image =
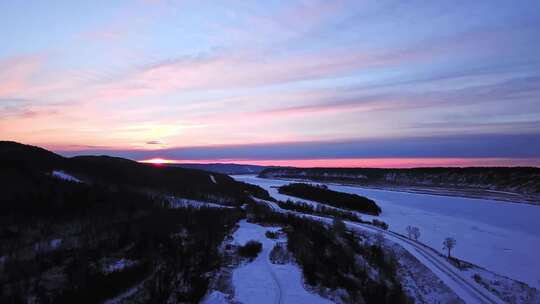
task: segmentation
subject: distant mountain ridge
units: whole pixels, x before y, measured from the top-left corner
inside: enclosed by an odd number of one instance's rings
[[[439,167],[434,168],[390,169],[360,168],[288,168],[266,169],[258,175],[264,178],[283,178],[356,184],[364,186],[381,186],[439,188],[443,187],[492,191],[502,191],[530,195],[540,195],[540,168],[528,167],[484,167],[450,168]]]
[[[265,169],[274,168],[278,167],[267,166],[253,165],[248,165],[229,163],[211,163],[207,164],[199,163],[195,163],[191,164],[172,164],[168,166],[185,168],[196,169],[225,174],[258,174]]]

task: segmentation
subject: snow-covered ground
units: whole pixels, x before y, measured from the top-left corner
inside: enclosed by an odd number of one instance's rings
[[[63,171],[59,170],[55,170],[52,172],[52,176],[57,178],[65,180],[74,182],[81,183],[82,181],[71,175]]]
[[[303,285],[303,280],[301,271],[297,265],[293,264],[288,264],[280,265],[271,263],[269,257],[271,251],[278,240],[270,239],[265,236],[266,231],[275,231],[279,229],[274,227],[265,227],[255,224],[249,223],[243,220],[233,236],[234,242],[240,245],[243,245],[250,240],[256,240],[262,243],[263,247],[261,252],[255,260],[242,264],[237,268],[233,272],[232,280],[235,291],[235,299],[242,303],[256,303],[260,304],[269,303],[332,303],[332,302],[306,290]],[[219,300],[223,298],[219,294],[215,295],[211,296],[220,304]]]
[[[227,300],[227,295],[219,291],[215,290],[214,290],[199,303],[204,304],[225,304],[229,303],[228,298]]]
[[[478,285],[482,286],[508,303],[522,304],[535,303],[540,303],[540,291],[530,288],[523,283],[518,282],[496,274],[490,271],[473,266],[465,271]]]
[[[442,250],[442,243],[445,237],[454,237],[457,241],[457,245],[453,252],[454,256],[466,260],[495,272],[524,282],[533,287],[540,288],[540,260],[537,256],[540,248],[540,206],[510,203],[491,200],[464,198],[361,188],[357,187],[328,184],[329,188],[333,190],[362,195],[375,200],[382,209],[382,214],[378,218],[388,223],[391,230],[405,234],[405,227],[411,225],[419,227],[421,231],[420,241],[434,248]],[[290,197],[278,193],[276,187],[290,182],[282,180],[262,179],[252,175],[238,175],[233,177],[238,180],[258,185],[266,189],[275,198],[285,200]],[[366,220],[374,217],[363,215]]]

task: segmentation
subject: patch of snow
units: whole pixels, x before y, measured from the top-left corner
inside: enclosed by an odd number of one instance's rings
[[[187,207],[196,208],[202,208],[206,207],[211,208],[235,208],[232,206],[227,206],[220,204],[210,202],[188,199],[175,197],[173,196],[169,196],[168,199],[171,204],[171,207],[176,208],[189,208]]]
[[[243,303],[315,303],[333,303],[316,294],[309,292],[304,288],[302,274],[300,268],[294,264],[286,264],[282,265],[272,264],[269,258],[270,252],[277,242],[277,240],[270,239],[265,236],[266,231],[278,231],[280,227],[265,227],[255,224],[249,223],[243,219],[233,236],[235,243],[242,245],[251,240],[256,240],[262,243],[263,247],[261,252],[255,260],[242,265],[234,270],[232,279],[235,290],[235,299]]]
[[[59,170],[55,170],[52,172],[52,176],[54,177],[68,181],[80,183],[82,183],[82,181],[71,175],[63,171]]]
[[[225,304],[230,303],[228,302],[226,294],[223,293],[219,291],[214,290],[208,295],[199,303],[204,304]]]
[[[62,239],[54,239],[50,241],[50,245],[52,249],[55,249],[59,248],[62,243]]]
[[[102,270],[105,274],[120,271],[128,267],[132,266],[137,262],[127,259],[121,258],[105,265]]]
[[[281,213],[285,213],[288,211],[286,210],[285,210],[280,207],[275,203],[274,202],[261,199],[254,197],[251,198],[256,202],[260,204],[263,204],[267,206],[275,212]]]
[[[106,301],[102,303],[107,304],[113,304],[122,303],[127,299],[131,297],[136,294],[136,293],[144,284],[147,280],[146,278],[145,280],[130,288],[124,292],[112,299]]]
[[[217,184],[217,182],[215,178],[211,173],[209,176],[211,181],[215,184]]]

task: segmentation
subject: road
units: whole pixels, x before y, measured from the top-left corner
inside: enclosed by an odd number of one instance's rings
[[[435,250],[417,242],[411,240],[392,231],[387,231],[368,225],[351,222],[346,222],[347,226],[354,229],[366,230],[377,233],[382,233],[387,239],[399,244],[426,266],[436,275],[463,300],[467,303],[496,304],[504,303],[502,300],[479,286],[469,277],[463,274],[446,260],[446,259],[438,254]]]

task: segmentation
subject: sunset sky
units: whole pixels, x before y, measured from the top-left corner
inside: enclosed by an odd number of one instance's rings
[[[311,166],[375,166],[398,167],[441,165],[540,165],[540,1],[157,1],[67,1],[0,1],[0,139],[42,146],[67,156],[83,154],[108,154],[139,160],[159,158],[192,162],[227,162]]]

